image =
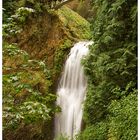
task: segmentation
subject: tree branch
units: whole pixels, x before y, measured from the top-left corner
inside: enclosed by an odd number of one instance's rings
[[[65,1],[53,7],[53,9],[57,10],[63,6],[64,5],[74,0],[68,0],[66,1]]]

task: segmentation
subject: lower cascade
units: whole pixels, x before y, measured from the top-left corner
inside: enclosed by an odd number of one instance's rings
[[[56,103],[58,105],[61,107],[61,112],[55,116],[55,138],[59,137],[61,135],[71,138],[75,138],[73,137],[81,130],[82,116],[82,104],[85,98],[85,95],[87,83],[86,78],[84,74],[83,68],[81,65],[81,58],[86,55],[87,55],[88,51],[88,46],[93,44],[93,42],[91,41],[83,41],[75,44],[73,48],[71,50],[67,60],[66,61],[63,73],[58,86],[57,93],[58,97]]]

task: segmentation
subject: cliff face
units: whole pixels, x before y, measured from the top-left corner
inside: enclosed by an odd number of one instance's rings
[[[17,43],[20,48],[28,53],[32,59],[34,59],[43,60],[49,69],[51,69],[54,78],[52,79],[57,79],[58,76],[60,71],[62,70],[62,66],[68,53],[70,48],[72,47],[74,43],[79,41],[80,40],[86,40],[90,39],[90,25],[86,20],[70,9],[64,6],[62,8],[57,11],[42,13],[41,15],[35,16],[30,17],[24,26],[22,32],[15,37],[11,39],[10,39],[12,43]]]
[[[13,37],[7,38],[3,40],[11,44],[16,43],[16,46],[4,44],[3,63],[3,72],[4,76],[3,80],[4,82],[3,86],[4,91],[3,95],[4,101],[8,101],[9,95],[13,98],[12,99],[13,107],[18,110],[22,104],[26,101],[26,99],[30,100],[29,96],[32,96],[32,91],[39,94],[39,99],[41,95],[47,98],[53,97],[50,93],[55,94],[58,77],[59,77],[66,57],[74,43],[83,40],[90,40],[90,24],[84,19],[73,11],[66,7],[63,7],[57,11],[50,12],[46,12],[38,15],[34,15],[30,16],[24,25],[21,32]],[[7,129],[4,133],[4,139],[7,140],[36,140],[40,139],[47,140],[53,140],[53,119],[44,122],[27,125],[21,123],[17,130],[12,131]],[[53,114],[54,110],[51,110],[53,104],[55,100],[55,98],[50,102],[48,101],[47,103],[50,110],[49,114],[51,118],[53,118]],[[9,103],[4,103],[5,115],[7,114],[6,109],[8,105],[9,108]],[[6,116],[4,119],[4,124],[8,123]],[[36,97],[35,100],[31,100],[31,102],[36,102]],[[12,123],[15,119],[13,117]]]
[[[13,37],[12,42],[17,43],[18,43],[19,47],[24,50],[28,52],[32,58],[38,59],[45,60],[47,65],[50,67],[54,66],[53,65],[54,55],[56,50],[67,40],[71,41],[72,44],[82,39],[89,39],[90,37],[90,30],[89,26],[90,26],[88,22],[76,13],[66,7],[64,7],[56,11],[55,11],[51,13],[42,13],[42,15],[31,17],[28,20],[25,26],[23,26],[23,31],[14,38]]]

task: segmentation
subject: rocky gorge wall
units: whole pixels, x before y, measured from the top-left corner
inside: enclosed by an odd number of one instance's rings
[[[38,16],[33,16],[29,17],[26,23],[23,27],[23,29],[21,33],[16,35],[15,37],[10,38],[10,42],[13,43],[17,43],[19,47],[20,48],[28,53],[32,59],[34,59],[43,60],[49,69],[53,70],[53,75],[55,75],[57,70],[61,70],[60,65],[63,65],[65,58],[73,44],[81,40],[86,40],[90,39],[90,25],[86,20],[70,9],[64,6],[62,8],[57,11],[43,13]]]

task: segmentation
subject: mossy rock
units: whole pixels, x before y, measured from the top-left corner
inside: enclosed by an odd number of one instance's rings
[[[71,36],[82,40],[82,39],[86,39],[86,40],[91,38],[90,23],[86,20],[83,18],[78,14],[72,10],[65,6],[62,7],[62,8],[58,10],[58,14],[57,12],[59,18],[61,21],[64,28],[66,28],[67,31],[71,33]]]
[[[90,23],[87,21],[85,19],[69,8],[65,6],[62,7],[62,8],[56,11],[49,12],[45,12],[40,15],[33,15],[28,18],[25,25],[23,25],[23,27],[22,31],[14,36],[6,38],[3,39],[7,41],[7,42],[12,43],[17,43],[19,47],[27,52],[30,56],[30,57],[34,59],[45,60],[46,64],[50,69],[54,66],[53,61],[54,63],[55,53],[57,49],[65,43],[65,39],[70,41],[74,44],[76,42],[83,40],[88,40],[91,38]]]

